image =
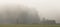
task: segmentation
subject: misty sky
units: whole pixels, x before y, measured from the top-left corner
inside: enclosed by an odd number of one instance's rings
[[[60,20],[60,0],[0,0],[0,5],[12,4],[18,4],[32,8],[33,7],[37,9],[41,18],[44,17],[48,19],[55,19],[58,23]],[[4,10],[5,9],[0,9],[0,10]],[[0,7],[1,7],[2,6],[0,6]]]

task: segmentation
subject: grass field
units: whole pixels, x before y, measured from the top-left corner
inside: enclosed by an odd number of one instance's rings
[[[60,27],[60,25],[48,25],[46,24],[44,25],[40,24],[42,25],[38,24],[29,24],[31,25],[27,24],[0,24],[0,27]]]

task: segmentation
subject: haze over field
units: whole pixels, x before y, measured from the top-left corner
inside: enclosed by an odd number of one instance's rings
[[[31,8],[33,7],[36,8],[37,12],[38,11],[41,18],[41,20],[44,16],[46,19],[54,19],[58,22],[56,23],[60,23],[60,0],[0,0],[0,11],[2,15],[2,11],[4,13],[6,11],[3,11],[7,9],[3,8],[3,5],[10,5],[10,4],[14,5],[14,4],[17,5],[22,5],[24,8],[25,6]],[[10,9],[8,9],[12,11],[13,10],[15,11],[15,9]],[[15,7],[16,7],[17,6],[15,6]],[[13,6],[13,8],[14,8],[14,7]]]

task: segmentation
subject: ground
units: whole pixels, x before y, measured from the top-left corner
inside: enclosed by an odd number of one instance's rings
[[[42,24],[0,24],[0,27],[60,27],[60,25],[52,24],[54,25]]]

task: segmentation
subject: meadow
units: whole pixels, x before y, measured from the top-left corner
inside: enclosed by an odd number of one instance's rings
[[[47,24],[0,24],[0,27],[60,27],[60,25],[54,24],[49,25]]]

